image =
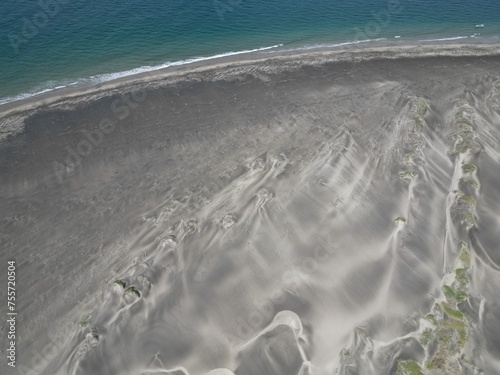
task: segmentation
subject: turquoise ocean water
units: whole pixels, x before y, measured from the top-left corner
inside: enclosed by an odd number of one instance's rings
[[[285,49],[308,48],[312,46],[362,45],[392,42],[401,43],[439,39],[500,43],[500,1],[494,0],[188,0],[1,0],[0,5],[0,103],[67,85],[83,85],[100,82],[141,71],[151,70],[174,63],[180,64],[193,59],[264,48]]]

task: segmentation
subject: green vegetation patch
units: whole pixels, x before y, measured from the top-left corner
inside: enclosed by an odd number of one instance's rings
[[[445,295],[448,299],[451,299],[456,300],[456,295],[455,290],[451,287],[447,285],[444,285],[443,287],[443,291]]]
[[[464,317],[461,311],[454,309],[447,303],[442,301],[441,306],[448,316],[455,319],[462,320],[464,319]]]
[[[475,189],[479,187],[479,184],[474,180],[470,178],[462,177],[461,177],[459,181],[460,184],[465,185],[465,186],[460,187],[460,189],[464,189],[465,187],[469,186]]]
[[[473,205],[474,205],[478,202],[476,200],[473,196],[467,195],[462,197],[461,198],[461,199],[466,201]]]
[[[91,322],[91,317],[93,316],[89,313],[84,315],[79,322],[80,327],[84,328],[88,326]]]
[[[464,265],[464,266],[469,267],[470,267],[471,261],[470,251],[469,251],[468,247],[463,244],[460,252],[459,258]],[[459,271],[457,268],[457,272]]]
[[[469,297],[469,293],[465,291],[457,291],[456,295],[456,299],[458,303],[462,302],[468,298]]]
[[[464,290],[466,286],[467,285],[460,285],[459,283],[459,289],[455,289],[450,286],[447,285],[443,286],[443,291],[448,301],[453,302],[459,303],[463,301],[468,298],[469,294],[468,294],[467,290]]]
[[[419,98],[417,106],[417,112],[420,116],[424,116],[428,109],[428,105],[426,100],[424,99],[426,98]]]
[[[477,168],[474,164],[470,163],[466,164],[465,163],[462,167],[462,169],[464,172],[468,172],[475,171]]]
[[[434,314],[427,314],[425,318],[427,320],[436,325],[437,325],[437,321]]]
[[[420,342],[423,346],[427,346],[430,341],[432,337],[432,331],[430,328],[426,328],[428,329],[425,329],[420,338]]]
[[[139,299],[141,296],[141,295],[140,291],[135,288],[134,286],[129,286],[125,291],[126,294],[133,294],[137,296]]]
[[[396,222],[400,222],[405,223],[406,221],[407,220],[403,217],[399,216],[395,218],[394,221]]]
[[[456,268],[454,272],[455,277],[451,285],[443,285],[443,292],[447,300],[439,303],[435,303],[432,309],[433,313],[426,316],[427,320],[433,323],[434,327],[430,328],[426,328],[420,337],[420,342],[425,348],[432,342],[436,344],[432,357],[427,358],[425,366],[432,374],[447,375],[463,374],[462,362],[465,361],[463,350],[467,343],[469,331],[468,330],[468,321],[466,317],[459,309],[457,304],[468,297],[469,289],[469,280],[467,274],[467,270],[470,265],[470,253],[468,248],[465,243],[461,241],[458,257],[465,268]]]
[[[114,281],[114,284],[116,284],[120,286],[124,289],[126,288],[126,282],[120,279],[118,279]]]
[[[449,332],[457,333],[459,340],[457,343],[459,346],[459,348],[463,348],[466,343],[468,334],[467,333],[467,328],[465,320],[443,320],[441,323],[441,330],[449,328],[453,331],[447,331]],[[444,340],[443,343],[449,344],[450,343],[449,339],[448,341]]]
[[[399,360],[396,372],[396,375],[424,375],[420,366],[416,361],[412,360]]]
[[[433,370],[439,370],[438,374],[449,375],[461,374],[461,366],[458,358],[467,341],[468,332],[465,320],[440,319],[436,330],[428,335],[432,338],[434,336],[436,337],[438,346],[434,355],[430,360],[426,362],[426,368]]]
[[[468,285],[468,280],[465,269],[461,268],[455,271],[455,275],[457,283],[459,284],[459,287],[466,288]],[[469,257],[469,261],[470,263],[470,259]]]
[[[475,152],[479,151],[479,147],[480,147],[476,142],[469,140],[463,140],[459,142],[458,142],[455,147],[455,151],[459,153],[466,153],[470,151]]]

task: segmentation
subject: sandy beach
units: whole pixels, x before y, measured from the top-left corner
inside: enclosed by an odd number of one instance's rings
[[[411,374],[417,365],[424,374],[500,374],[500,250],[500,46],[483,45],[438,45],[252,54],[175,67],[109,82],[97,87],[67,89],[0,106],[0,264],[16,260],[17,320],[17,368],[5,368],[5,344],[0,362],[9,374],[77,375],[226,374],[248,375]],[[1,324],[0,343],[7,343],[5,319]]]

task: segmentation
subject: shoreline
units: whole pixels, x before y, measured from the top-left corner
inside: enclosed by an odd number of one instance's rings
[[[252,67],[280,63],[279,69],[286,69],[291,66],[302,65],[312,65],[342,61],[364,61],[378,59],[407,59],[429,57],[460,57],[491,56],[500,55],[500,44],[466,43],[452,43],[448,41],[444,43],[421,44],[423,43],[399,45],[388,43],[383,46],[360,46],[353,44],[341,48],[337,47],[315,47],[289,50],[269,51],[274,46],[248,52],[236,53],[226,56],[207,58],[200,60],[125,76],[84,87],[64,87],[12,101],[0,105],[0,118],[16,115],[42,108],[55,106],[66,102],[75,100],[87,102],[121,92],[119,90],[138,88],[142,85],[151,84],[156,84],[160,85],[170,78],[181,77],[193,74],[205,73],[221,69]]]

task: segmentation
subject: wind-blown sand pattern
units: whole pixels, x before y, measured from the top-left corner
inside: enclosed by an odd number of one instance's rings
[[[459,52],[472,56],[424,56],[400,57],[378,52],[369,59],[339,59],[336,53],[274,59],[178,73],[84,97],[63,98],[38,109],[10,109],[1,121],[9,135],[0,146],[1,261],[18,260],[19,365],[13,373],[40,374],[115,374],[126,375],[179,374],[242,375],[275,374],[500,374],[500,251],[500,56],[495,48],[476,51],[462,47]]]

